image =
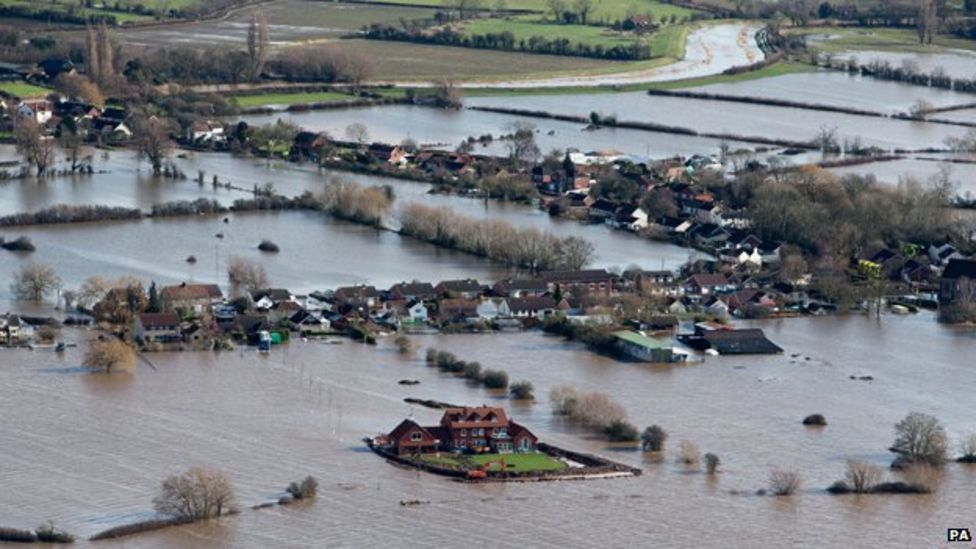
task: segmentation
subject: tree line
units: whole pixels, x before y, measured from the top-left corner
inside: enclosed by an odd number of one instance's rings
[[[518,228],[507,222],[493,219],[475,219],[463,216],[446,207],[432,207],[419,204],[409,204],[402,209],[399,218],[401,225],[400,233],[444,247],[458,250],[494,260],[513,267],[534,271],[555,270],[559,269],[576,270],[583,268],[592,260],[595,250],[592,244],[580,237],[561,237],[533,228]]]
[[[598,44],[594,45],[578,42],[573,42],[565,38],[548,38],[544,36],[536,36],[517,40],[511,31],[471,35],[461,33],[449,27],[427,30],[418,29],[408,30],[385,24],[375,23],[365,29],[365,37],[371,39],[400,41],[471,48],[510,51],[521,51],[529,53],[598,58],[616,60],[634,60],[649,59],[652,55],[650,44],[635,39],[631,44],[608,46]]]

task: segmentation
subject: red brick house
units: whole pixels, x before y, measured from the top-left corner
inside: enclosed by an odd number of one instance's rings
[[[535,451],[538,440],[528,429],[508,418],[503,408],[482,406],[480,407],[450,408],[446,409],[438,426],[421,426],[411,419],[406,419],[386,436],[388,446],[399,455],[440,451],[471,452],[495,452],[502,453]]]

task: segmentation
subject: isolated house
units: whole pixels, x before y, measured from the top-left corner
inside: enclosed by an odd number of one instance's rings
[[[163,312],[173,312],[177,310],[190,310],[199,315],[213,305],[221,303],[224,298],[221,289],[215,284],[183,284],[163,287],[159,293],[160,300]]]

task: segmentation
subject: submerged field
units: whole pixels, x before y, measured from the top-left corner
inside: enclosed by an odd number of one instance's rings
[[[967,40],[941,35],[936,37],[933,45],[920,45],[914,29],[872,28],[859,28],[809,27],[788,30],[789,34],[807,35],[808,45],[816,50],[831,53],[845,52],[852,50],[871,50],[895,52],[931,52],[946,49],[955,49],[976,50],[976,41]]]

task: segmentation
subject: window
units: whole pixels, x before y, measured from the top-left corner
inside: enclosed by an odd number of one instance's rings
[[[467,429],[461,429],[460,432],[460,436],[462,437],[466,437],[467,435]]]
[[[422,440],[422,433],[418,432],[414,432],[412,433],[411,434],[411,441],[417,442]]]
[[[497,428],[493,428],[491,431],[491,433],[493,436],[497,436],[498,434],[498,430]]]

